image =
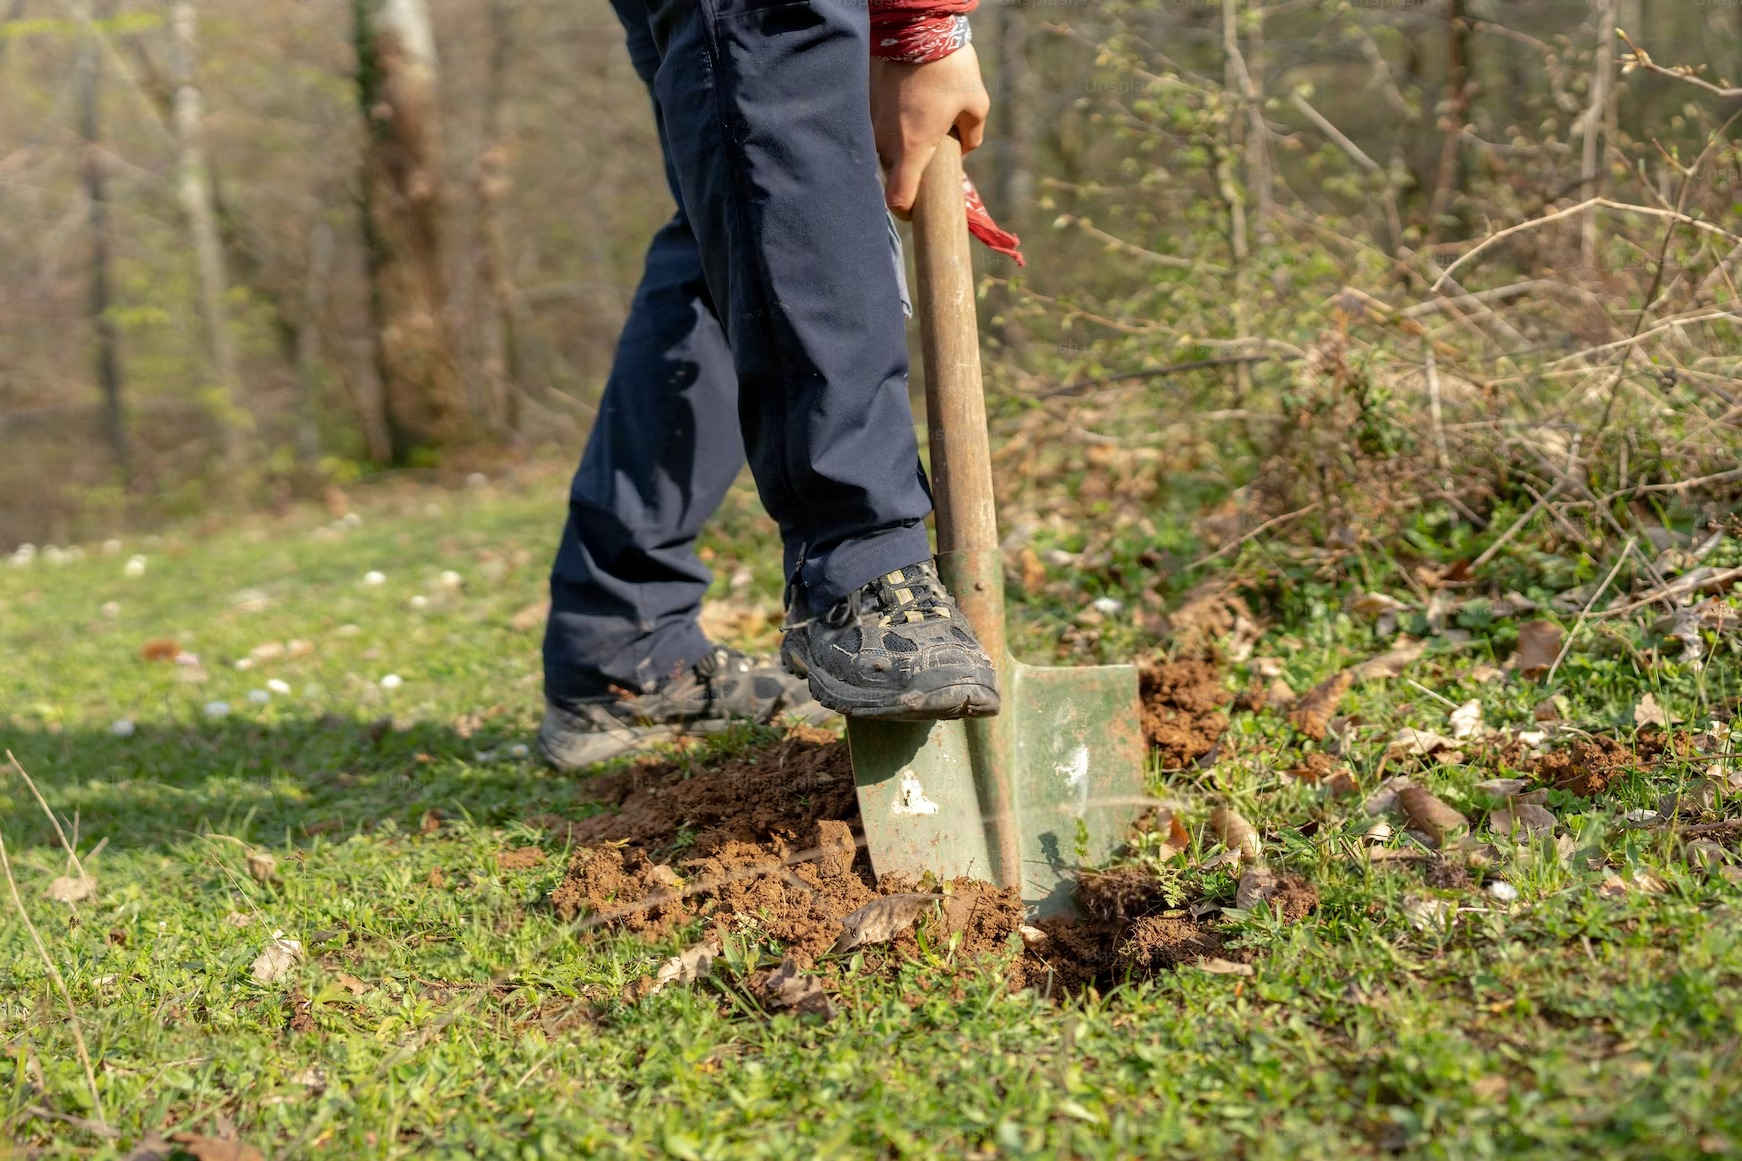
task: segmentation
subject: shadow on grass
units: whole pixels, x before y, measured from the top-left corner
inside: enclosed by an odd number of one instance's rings
[[[414,831],[430,810],[488,825],[547,812],[576,817],[586,814],[576,787],[586,777],[552,773],[538,762],[531,735],[487,727],[466,738],[450,726],[424,723],[401,727],[330,716],[268,725],[235,721],[184,726],[139,725],[132,737],[117,737],[107,731],[51,730],[0,723],[0,750],[10,750],[66,824],[76,816],[83,850],[105,837],[113,850],[177,846],[198,833],[223,833],[258,845],[295,845],[325,834],[331,842],[389,821]],[[23,847],[58,842],[26,786],[9,767],[0,782],[0,816],[8,842]]]

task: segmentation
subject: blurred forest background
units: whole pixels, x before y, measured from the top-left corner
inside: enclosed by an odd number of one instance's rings
[[[1742,0],[983,0],[974,32],[995,105],[987,146],[968,161],[995,215],[1024,236],[1028,268],[982,254],[988,375],[1008,503],[1034,479],[1074,469],[1080,502],[1143,505],[1183,488],[1209,511],[1212,542],[1311,511],[1331,536],[1431,504],[1481,527],[1498,501],[1558,496],[1609,521],[1670,495],[1735,496],[1742,401],[1735,265],[1742,254]],[[383,472],[451,473],[578,454],[651,233],[670,212],[649,111],[604,0],[0,0],[0,548],[88,539],[209,510],[276,504]]]

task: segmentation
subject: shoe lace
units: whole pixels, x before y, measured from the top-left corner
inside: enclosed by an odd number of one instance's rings
[[[912,567],[885,575],[867,587],[875,593],[881,606],[880,625],[887,626],[952,618],[953,614],[948,594],[930,569]]]

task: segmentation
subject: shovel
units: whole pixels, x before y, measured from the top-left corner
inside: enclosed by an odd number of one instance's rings
[[[1003,565],[997,534],[968,234],[962,208],[963,175],[959,142],[946,137],[924,174],[912,217],[940,573],[997,668],[1002,709],[995,718],[911,723],[849,719],[847,731],[866,840],[874,871],[917,880],[929,872],[942,881],[965,875],[1019,889],[1023,901],[1041,916],[1073,913],[1076,869],[1109,856],[1144,803],[1144,756],[1136,668],[1130,664],[1072,668],[1026,665],[1009,656],[1005,642]]]

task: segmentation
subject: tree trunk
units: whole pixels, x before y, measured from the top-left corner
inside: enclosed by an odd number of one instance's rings
[[[201,312],[213,378],[211,404],[221,435],[224,475],[233,481],[245,471],[252,416],[239,404],[240,386],[235,343],[229,325],[226,302],[228,286],[224,255],[217,225],[202,139],[202,96],[195,81],[198,17],[193,0],[171,0],[170,14],[174,40],[172,59],[174,125],[178,152],[179,194],[188,222],[199,284]]]
[[[95,368],[104,403],[104,429],[124,487],[132,485],[131,455],[123,405],[123,388],[118,336],[112,315],[112,247],[107,209],[106,180],[100,146],[102,136],[101,113],[102,49],[97,32],[88,33],[80,50],[80,122],[84,144],[83,176],[88,208],[88,223],[91,240],[90,313],[95,342]],[[107,0],[92,15],[95,20],[108,20],[113,8],[112,0]]]
[[[1464,0],[1446,0],[1446,31],[1447,41],[1444,130],[1433,195],[1429,207],[1428,235],[1430,243],[1438,239],[1441,231],[1441,218],[1451,212],[1463,188],[1462,135],[1469,115],[1469,27],[1465,17]]]
[[[518,426],[521,375],[517,297],[508,269],[507,247],[499,207],[511,187],[511,129],[506,104],[506,84],[513,41],[512,6],[507,0],[491,0],[488,14],[491,38],[483,103],[482,150],[476,160],[474,174],[475,211],[478,234],[474,268],[487,305],[478,313],[480,389],[479,412],[498,435],[512,434]]]
[[[1610,105],[1615,58],[1617,0],[1593,0],[1597,18],[1597,48],[1591,88],[1591,102],[1585,114],[1582,132],[1581,170],[1581,198],[1599,197],[1603,190],[1603,147],[1614,131]],[[1599,211],[1593,209],[1585,214],[1581,226],[1581,261],[1587,269],[1597,262],[1599,234]]]
[[[425,0],[353,0],[359,101],[367,130],[363,174],[363,218],[377,366],[383,394],[392,461],[405,464],[420,450],[432,451],[462,443],[469,429],[466,400],[449,319],[442,245],[441,129],[433,35]]]

